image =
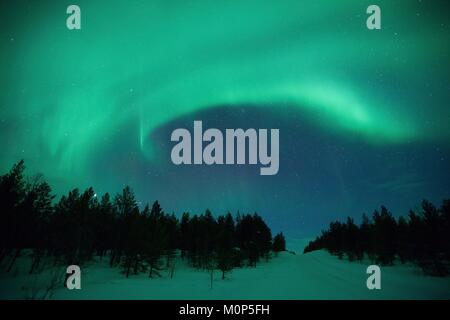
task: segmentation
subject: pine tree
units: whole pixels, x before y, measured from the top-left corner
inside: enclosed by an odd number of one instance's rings
[[[234,239],[235,228],[234,221],[232,216],[229,212],[224,218],[224,216],[220,216],[217,221],[217,231],[215,243],[216,245],[215,247],[217,263],[217,267],[222,273],[222,279],[225,279],[225,275],[233,268],[234,258],[235,260]]]
[[[156,200],[152,206],[148,219],[147,230],[147,239],[145,247],[145,258],[150,268],[149,273],[150,279],[154,275],[160,276],[159,272],[161,269],[159,264],[161,256],[164,251],[167,247],[168,240],[167,231],[166,227],[163,222],[163,218],[164,214],[158,202]]]
[[[275,235],[275,236],[273,240],[272,250],[275,252],[287,251],[286,250],[286,243],[285,238],[282,232]]]
[[[1,250],[0,255],[0,262],[15,249],[16,249],[13,259],[8,270],[10,270],[18,256],[20,255],[22,243],[21,219],[19,210],[19,206],[25,197],[25,183],[23,174],[25,169],[25,165],[23,159],[16,164],[14,164],[10,172],[2,176],[0,180],[0,212],[2,216],[0,226],[0,246]]]
[[[130,188],[127,186],[123,189],[122,194],[117,195],[115,199],[115,206],[122,224],[121,228],[119,228],[119,250],[123,251],[124,259],[122,266],[127,278],[129,277],[132,268],[135,264],[138,253],[137,249],[138,245],[139,237],[133,230],[138,225],[137,220],[139,214],[139,210],[133,193]]]
[[[189,213],[185,212],[184,211],[180,224],[180,235],[179,233],[180,238],[178,240],[178,246],[181,250],[181,254],[182,258],[184,258],[189,250],[191,243],[189,237],[189,228],[190,220]]]
[[[48,226],[53,209],[52,202],[55,196],[51,194],[51,187],[40,177],[31,187],[30,192],[32,195],[33,200],[29,218],[30,217],[28,233],[29,238],[26,247],[32,248],[32,264],[29,273],[31,274],[37,268],[38,268],[46,249],[49,245],[49,237],[47,232]]]

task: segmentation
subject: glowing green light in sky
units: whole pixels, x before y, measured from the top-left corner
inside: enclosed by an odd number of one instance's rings
[[[34,3],[19,5],[3,19],[7,25],[1,30],[1,104],[0,115],[4,122],[2,140],[2,166],[8,166],[20,156],[31,157],[30,165],[46,172],[82,172],[84,165],[96,157],[97,148],[110,140],[123,124],[135,118],[137,130],[125,133],[134,136],[143,153],[151,160],[153,144],[149,139],[152,130],[178,117],[218,105],[236,106],[247,103],[257,106],[283,109],[291,105],[312,118],[321,128],[355,135],[370,142],[383,143],[397,143],[425,139],[448,139],[445,98],[447,88],[442,84],[441,67],[448,70],[448,34],[444,26],[432,23],[435,13],[419,16],[420,3],[379,1],[383,11],[383,30],[369,32],[365,27],[365,1],[293,1],[194,1],[116,1],[111,5],[95,1],[78,1],[82,11],[82,31],[68,31],[65,27],[65,4]],[[436,80],[418,80],[416,74],[433,75]],[[424,125],[423,114],[432,118],[433,126]],[[26,14],[28,19],[14,19],[20,14]],[[14,135],[14,143],[6,141]]]

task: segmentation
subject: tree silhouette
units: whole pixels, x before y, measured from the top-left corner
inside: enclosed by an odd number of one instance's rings
[[[232,269],[245,263],[254,267],[261,257],[269,258],[271,249],[285,250],[285,240],[283,235],[279,234],[273,244],[270,230],[264,221],[258,214],[238,216],[236,223],[231,213],[215,217],[209,209],[204,214],[190,216],[186,211],[179,221],[174,214],[165,214],[158,201],[140,210],[132,190],[128,185],[111,200],[110,193],[105,193],[100,199],[91,187],[82,192],[76,188],[72,190],[55,202],[50,186],[39,176],[27,182],[24,176],[25,165],[21,160],[7,173],[0,177],[0,262],[8,257],[7,271],[11,271],[23,248],[31,249],[31,262],[29,272],[33,273],[37,271],[44,257],[52,259],[54,264],[81,265],[92,260],[94,256],[101,258],[108,255],[110,267],[120,266],[126,278],[146,271],[150,277],[161,276],[160,271],[166,268],[173,278],[177,251],[181,250],[181,258],[188,260],[194,267],[207,270],[212,273],[214,269],[220,269],[223,279]]]
[[[283,233],[280,233],[276,235],[273,240],[272,250],[275,252],[279,252],[287,250],[286,249],[286,242]]]
[[[328,230],[323,231],[321,235],[313,241],[312,240],[304,250],[304,254],[316,250],[325,249],[341,258],[346,254],[350,260],[355,259],[363,259],[364,253],[374,262],[383,265],[392,265],[397,258],[402,263],[410,261],[420,266],[425,273],[434,276],[447,276],[450,272],[450,227],[449,218],[450,200],[445,200],[440,208],[436,208],[433,204],[428,201],[424,200],[418,212],[410,211],[408,217],[399,217],[397,221],[383,205],[380,210],[374,212],[371,221],[365,214],[359,227],[354,224],[352,219],[348,217],[346,225],[339,222],[332,222]]]

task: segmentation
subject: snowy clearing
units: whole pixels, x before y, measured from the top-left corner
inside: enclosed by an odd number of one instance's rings
[[[8,274],[3,271],[0,275],[0,299],[38,299],[48,292],[46,298],[57,299],[450,299],[450,278],[436,278],[423,275],[420,269],[412,265],[401,265],[382,267],[382,290],[368,290],[366,286],[366,269],[368,264],[340,260],[324,251],[317,251],[307,254],[292,254],[284,252],[267,262],[262,262],[255,268],[246,268],[234,269],[224,281],[219,271],[214,272],[213,288],[210,287],[210,275],[207,271],[197,270],[188,266],[184,261],[178,260],[174,276],[171,280],[168,271],[162,271],[162,277],[149,279],[147,274],[134,275],[127,279],[121,272],[120,268],[109,268],[107,258],[82,267],[81,282],[81,290],[68,290],[63,285],[64,270],[60,268],[58,274],[48,269],[37,275],[27,275],[28,257],[22,257],[12,271]]]

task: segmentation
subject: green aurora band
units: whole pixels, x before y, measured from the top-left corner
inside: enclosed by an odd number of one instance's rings
[[[276,106],[281,114],[285,108],[296,108],[325,130],[352,135],[374,144],[398,144],[421,141],[448,140],[450,136],[448,101],[449,42],[447,21],[444,13],[416,1],[377,1],[382,9],[382,31],[370,31],[365,27],[366,9],[371,1],[136,1],[80,1],[82,16],[82,31],[68,31],[65,25],[67,2],[54,2],[17,1],[2,9],[0,69],[1,170],[7,170],[17,159],[24,158],[31,171],[39,171],[53,179],[70,174],[82,181],[86,166],[94,161],[100,145],[113,143],[112,137],[126,122],[135,121],[137,130],[123,133],[131,135],[148,161],[155,161],[155,145],[150,133],[168,122],[191,113],[222,105],[231,107],[249,104],[263,108]]]

